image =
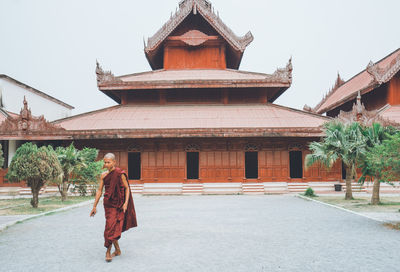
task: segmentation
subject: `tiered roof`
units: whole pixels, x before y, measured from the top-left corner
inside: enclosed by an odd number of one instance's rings
[[[213,9],[211,3],[207,0],[184,0],[179,3],[179,8],[163,26],[151,37],[150,37],[145,45],[144,51],[152,69],[158,69],[163,68],[155,61],[155,57],[163,42],[190,14],[200,14],[216,31],[220,35],[225,39],[234,52],[238,52],[238,59],[235,66],[230,68],[237,69],[239,68],[241,58],[246,47],[253,41],[253,37],[250,31],[245,35],[241,37],[237,36],[220,18],[218,13],[216,14]]]
[[[66,129],[75,138],[90,138],[97,137],[101,138],[116,137],[120,138],[163,137],[229,137],[262,136],[266,137],[289,136],[307,137],[312,136],[322,136],[321,127],[329,118],[318,115],[268,103],[268,104],[234,105],[166,105],[162,106],[154,105],[120,105],[59,120],[53,123]]]
[[[272,102],[291,85],[292,79],[292,64],[290,59],[287,65],[283,68],[278,68],[273,74],[269,74],[241,71],[230,69],[202,69],[166,70],[159,70],[115,77],[110,71],[104,71],[97,62],[96,69],[98,88],[119,103],[119,99],[111,91],[115,90],[164,89],[201,88],[247,88],[251,87],[274,88],[281,88],[269,96],[269,102]]]

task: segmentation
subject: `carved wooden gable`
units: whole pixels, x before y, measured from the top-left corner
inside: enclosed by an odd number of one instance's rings
[[[24,96],[24,106],[21,110],[19,116],[17,117],[8,116],[0,125],[0,134],[28,134],[34,132],[42,132],[46,133],[50,132],[65,131],[65,129],[49,122],[42,116],[36,117],[32,116],[31,111],[28,107],[28,104]]]

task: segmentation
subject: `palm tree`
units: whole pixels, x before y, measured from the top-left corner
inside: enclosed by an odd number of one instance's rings
[[[386,173],[393,173],[393,167],[388,166],[392,160],[387,158],[390,151],[393,147],[395,153],[397,153],[395,137],[393,142],[387,142],[382,146],[383,141],[391,138],[391,135],[394,135],[396,131],[393,127],[385,127],[378,123],[373,123],[372,126],[364,128],[363,134],[366,138],[368,149],[365,155],[361,157],[359,163],[362,170],[362,174],[359,180],[360,183],[364,183],[367,177],[371,177],[373,180],[373,188],[371,200],[371,205],[378,205],[380,202],[380,182],[389,182],[391,181],[384,177],[391,175],[386,175]],[[389,160],[391,161],[384,161]]]
[[[366,152],[366,139],[363,134],[362,126],[358,123],[344,124],[336,120],[324,124],[324,130],[326,135],[321,142],[314,142],[310,143],[309,148],[313,153],[307,155],[305,159],[305,165],[306,169],[316,163],[319,163],[330,169],[338,160],[342,161],[346,168],[346,190],[345,199],[348,200],[353,199],[352,193],[351,180],[352,177],[357,175],[356,170],[357,161],[362,154]]]
[[[56,149],[57,157],[61,165],[63,173],[61,181],[57,185],[60,193],[62,201],[67,200],[68,191],[71,184],[69,181],[73,172],[84,164],[84,158],[80,155],[80,151],[74,147],[73,142],[70,146],[66,147],[57,147]]]

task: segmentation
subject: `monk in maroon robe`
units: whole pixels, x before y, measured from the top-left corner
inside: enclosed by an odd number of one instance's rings
[[[128,182],[127,176],[125,172],[119,168],[115,167],[115,156],[111,153],[107,153],[104,158],[104,167],[108,169],[108,171],[102,174],[99,188],[97,191],[93,208],[89,216],[94,216],[96,213],[96,208],[104,187],[105,187],[105,190],[103,202],[105,211],[106,224],[104,234],[105,241],[104,245],[107,249],[106,254],[106,261],[110,262],[112,257],[119,256],[121,252],[118,241],[121,236],[121,233],[137,225],[136,215],[132,196]],[[114,245],[115,251],[111,254],[112,245]]]

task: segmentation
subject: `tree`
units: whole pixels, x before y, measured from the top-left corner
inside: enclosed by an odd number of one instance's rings
[[[11,162],[7,175],[7,179],[12,182],[17,182],[25,180],[31,189],[33,197],[31,201],[32,207],[37,208],[39,201],[39,192],[46,182],[55,180],[55,179],[59,178],[62,173],[61,167],[55,153],[53,148],[50,146],[43,146],[39,148],[34,144],[28,142],[18,148]]]
[[[78,187],[82,189],[87,183],[92,182],[96,182],[101,173],[101,169],[102,163],[94,162],[98,154],[98,150],[91,148],[85,148],[81,150],[76,149],[73,144],[67,147],[57,147],[56,151],[58,159],[61,165],[63,173],[62,179],[58,181],[58,186],[63,202],[67,199],[68,190],[72,184],[78,184]]]
[[[0,169],[3,168],[4,163],[4,159],[3,154],[2,146],[0,143]]]
[[[368,150],[360,160],[360,165],[362,170],[362,174],[358,182],[364,183],[367,178],[373,180],[373,190],[371,200],[371,205],[378,205],[380,202],[380,183],[384,182],[390,184],[392,180],[397,180],[400,176],[400,136],[399,132],[394,135],[394,129],[389,127],[383,127],[378,124],[373,124],[373,126],[366,129],[365,133],[368,137]]]
[[[96,161],[98,154],[98,150],[93,148],[85,148],[80,151],[80,155],[83,159],[83,164],[76,168],[72,176],[70,181],[75,184],[81,196],[85,196],[87,192],[86,189],[88,185],[93,185],[97,184],[99,179],[102,172],[103,165],[103,161]]]
[[[346,168],[346,190],[345,199],[348,200],[353,199],[352,192],[351,178],[356,176],[357,162],[361,155],[366,152],[366,139],[364,136],[362,126],[356,122],[349,124],[344,124],[336,120],[324,124],[324,129],[326,136],[319,142],[314,142],[310,143],[309,148],[313,153],[307,155],[305,159],[305,165],[306,169],[316,163],[319,163],[328,168],[331,168],[338,160],[342,161]]]

